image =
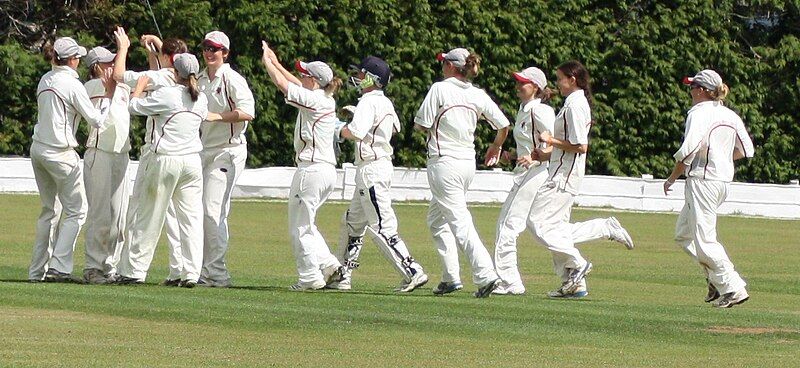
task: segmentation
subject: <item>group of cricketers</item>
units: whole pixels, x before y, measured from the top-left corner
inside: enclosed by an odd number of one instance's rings
[[[139,41],[147,51],[149,64],[142,73],[125,69],[130,41],[122,27],[115,31],[117,54],[99,46],[88,51],[71,38],[63,36],[44,48],[53,69],[42,77],[37,91],[38,117],[30,153],[42,204],[29,274],[30,281],[132,284],[144,283],[159,238],[166,223],[170,273],[162,285],[232,287],[226,261],[231,192],[245,165],[247,154],[246,131],[255,114],[255,102],[246,80],[227,63],[232,41],[220,30],[207,33],[202,43],[203,67],[181,39],[143,35]],[[462,289],[458,251],[466,257],[477,289],[473,295],[480,298],[495,294],[518,295],[526,292],[518,269],[516,239],[526,228],[551,254],[559,285],[546,295],[553,298],[580,298],[588,295],[587,276],[594,266],[578,250],[575,244],[606,238],[633,249],[633,239],[614,216],[570,224],[571,209],[584,176],[593,104],[589,71],[578,61],[567,61],[556,68],[555,90],[549,88],[545,71],[532,66],[513,73],[519,106],[513,125],[489,95],[471,82],[480,73],[481,57],[462,47],[437,54],[443,80],[432,84],[414,118],[414,127],[427,135],[427,175],[432,197],[426,218],[442,267],[442,276],[432,293],[440,296]],[[384,91],[392,77],[391,67],[379,57],[368,56],[352,67],[348,82],[362,94],[357,104],[341,110],[338,117],[335,96],[344,83],[324,61],[298,61],[288,70],[267,43],[262,41],[262,61],[269,79],[297,112],[294,128],[295,171],[288,199],[288,230],[299,278],[290,290],[349,289],[367,234],[402,278],[396,292],[411,292],[430,280],[398,232],[398,219],[392,207],[392,135],[401,129],[400,119]],[[686,175],[686,203],[676,225],[676,240],[701,268],[708,282],[706,301],[717,307],[731,307],[749,299],[745,285],[716,237],[716,210],[725,199],[736,159],[753,156],[753,144],[739,116],[722,104],[729,90],[715,70],[705,70],[684,79],[692,99],[683,144],[675,156],[675,169],[664,184],[665,195],[679,175]],[[475,129],[483,119],[497,132],[483,159],[486,166],[510,159],[515,163],[512,187],[497,221],[494,258],[477,233],[465,197],[476,170]],[[334,189],[338,145],[349,139],[355,146],[356,188],[343,220],[337,248],[333,251],[315,225],[317,212]],[[131,196],[127,176],[130,114],[146,116],[146,132]],[[86,221],[86,262],[82,279],[73,275],[72,255],[79,231]],[[82,166],[76,150],[76,127],[82,118],[91,125]],[[93,78],[82,85],[75,70],[83,57]],[[565,104],[556,112],[548,103],[553,92],[562,94]],[[511,129],[516,149],[501,150]]]

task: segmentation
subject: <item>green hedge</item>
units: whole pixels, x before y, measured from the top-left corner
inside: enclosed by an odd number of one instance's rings
[[[552,82],[556,65],[573,58],[582,61],[592,73],[596,101],[588,170],[592,174],[637,176],[648,172],[662,178],[668,174],[682,137],[685,114],[691,104],[687,89],[679,83],[682,77],[704,68],[717,69],[731,88],[728,105],[742,116],[756,144],[756,158],[739,164],[737,180],[784,183],[798,177],[800,128],[799,121],[800,12],[796,1],[540,1],[432,1],[402,0],[276,1],[215,0],[209,1],[165,0],[152,2],[164,36],[183,36],[198,54],[202,35],[210,29],[223,29],[232,39],[232,64],[247,78],[257,99],[257,117],[249,134],[249,166],[292,165],[291,145],[295,110],[285,105],[281,94],[268,81],[260,61],[260,39],[268,41],[285,65],[298,58],[325,60],[344,79],[347,67],[370,53],[385,58],[393,68],[394,80],[386,89],[403,121],[403,130],[395,139],[396,165],[425,166],[424,134],[413,130],[413,116],[431,83],[440,78],[440,67],[434,58],[436,52],[463,45],[483,57],[482,73],[474,82],[486,89],[512,118],[518,108],[510,72],[535,64],[547,72]],[[35,90],[38,79],[47,68],[29,37],[9,35],[0,43],[0,70],[6,70],[0,89],[13,92],[0,96],[4,109],[0,114],[0,154],[26,155],[36,111]],[[52,10],[41,4],[26,16],[41,21],[42,29],[58,29],[58,35],[75,35],[87,45],[112,45],[111,31],[116,24],[124,25],[132,36],[155,32],[142,1],[87,1],[73,7],[66,18],[54,21],[46,16]],[[477,143],[481,153],[494,137],[487,124],[480,125]],[[356,103],[357,92],[349,88],[338,96],[339,106]],[[137,46],[128,63],[133,68],[146,66],[144,53]],[[134,145],[141,143],[141,121],[135,121]],[[557,97],[552,103],[557,109],[562,99]]]

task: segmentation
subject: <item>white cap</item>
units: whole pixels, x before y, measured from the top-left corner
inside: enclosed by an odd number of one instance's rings
[[[58,59],[64,60],[73,57],[84,57],[87,53],[86,49],[78,44],[75,40],[70,37],[62,37],[57,39],[54,43],[53,47]]]
[[[699,72],[693,77],[685,77],[682,82],[687,85],[694,84],[698,85],[706,90],[713,91],[723,84],[722,79],[718,73],[713,70],[707,69]]]
[[[315,61],[308,63],[303,62],[298,60],[295,64],[295,68],[300,72],[305,74],[310,75],[318,80],[321,87],[327,86],[333,79],[333,74],[332,70],[326,63],[319,61]]]
[[[224,33],[220,31],[213,31],[206,34],[203,43],[212,45],[216,47],[226,48],[224,49],[230,50],[230,42],[228,36]]]
[[[193,74],[197,75],[199,72],[199,63],[196,57],[192,54],[186,53],[178,54],[173,56],[173,65],[176,70],[178,74],[181,78],[186,78]]]
[[[86,58],[86,63],[90,66],[96,63],[108,63],[114,61],[116,54],[112,53],[107,49],[101,46],[99,46],[92,49],[87,53]]]
[[[441,62],[446,60],[455,66],[461,68],[466,65],[466,59],[469,57],[470,53],[467,49],[463,48],[455,48],[446,53],[441,53],[437,55],[437,60]]]
[[[547,85],[547,80],[545,75],[543,71],[536,67],[530,67],[523,70],[512,74],[514,78],[518,81],[525,83],[532,83],[536,85],[541,90],[545,89]]]

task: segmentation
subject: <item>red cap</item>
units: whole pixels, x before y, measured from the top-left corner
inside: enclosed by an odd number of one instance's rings
[[[295,63],[295,69],[302,73],[307,74],[309,74],[307,70],[304,68],[302,64],[304,64],[299,60],[298,59]]]
[[[687,76],[682,79],[682,83],[686,85],[690,85],[692,83],[694,78],[692,78]]]
[[[445,60],[445,53],[438,53],[436,56],[437,61],[442,62]]]

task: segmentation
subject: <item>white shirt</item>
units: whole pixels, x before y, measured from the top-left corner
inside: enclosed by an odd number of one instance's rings
[[[86,147],[89,148],[93,147],[106,152],[117,153],[125,153],[129,152],[131,147],[129,138],[130,124],[130,115],[128,110],[128,106],[130,91],[130,87],[122,83],[117,84],[114,94],[110,100],[103,98],[105,94],[105,88],[99,78],[95,78],[85,82],[84,86],[90,99],[94,104],[96,108],[109,108],[109,113],[106,120],[107,124],[101,128],[97,128],[90,126]]]
[[[675,159],[687,165],[686,176],[728,182],[732,181],[734,174],[733,152],[736,147],[748,158],[753,157],[754,149],[752,141],[740,117],[734,112],[719,102],[713,101],[706,101],[697,104],[690,109],[687,116],[684,141],[679,149],[674,155]]]
[[[335,114],[336,104],[334,99],[326,95],[323,89],[309,90],[301,86],[289,82],[286,100],[287,103],[299,109],[294,132],[294,147],[296,154],[296,160],[297,164],[306,163],[324,162],[335,166],[336,162],[333,145],[333,139],[335,124],[338,120]]]
[[[154,91],[147,98],[132,98],[129,107],[131,113],[151,117],[155,124],[152,134],[147,142],[150,150],[155,153],[166,155],[184,155],[198,153],[203,149],[199,134],[199,129],[202,122],[208,115],[207,100],[204,94],[200,93],[197,101],[192,101],[185,86],[177,85],[169,87],[162,87]]]
[[[474,134],[479,118],[484,117],[495,130],[510,126],[509,122],[500,109],[483,89],[475,87],[470,82],[464,82],[453,77],[433,84],[415,116],[415,123],[428,129],[427,149],[429,158],[446,156],[458,159],[475,159]]]
[[[565,100],[564,105],[556,117],[554,124],[554,138],[576,145],[588,145],[588,136],[591,125],[591,109],[582,89],[571,93]],[[577,196],[585,170],[586,154],[567,152],[554,146],[550,159],[549,168],[550,179],[556,184],[557,188]]]
[[[206,95],[209,104],[208,108],[210,112],[221,113],[238,109],[251,116],[255,117],[255,103],[253,95],[245,79],[230,67],[226,62],[217,71],[213,80],[209,79],[207,68],[202,71],[198,77],[198,83],[201,91]],[[204,122],[201,126],[201,137],[204,147],[231,147],[241,145],[246,145],[245,135],[248,123],[247,121],[230,123],[220,122]]]
[[[538,147],[542,147],[542,143],[539,136],[541,132],[546,131],[553,133],[554,129],[555,114],[553,108],[545,104],[541,104],[541,99],[535,98],[523,105],[521,105],[516,117],[515,125],[513,130],[513,134],[516,144],[517,157],[529,155]]]
[[[351,122],[347,126],[353,136],[359,139],[355,144],[355,164],[359,165],[383,158],[392,157],[393,149],[390,143],[392,135],[400,130],[400,123],[392,102],[384,94],[383,90],[373,90],[363,95],[360,99]]]
[[[53,66],[51,71],[47,72],[40,80],[37,89],[38,115],[32,138],[35,142],[58,148],[73,148],[78,146],[75,134],[81,115],[91,125],[95,127],[102,127],[105,123],[109,109],[97,109],[90,100],[85,88],[78,79],[78,73],[68,66]],[[103,98],[107,107],[108,99]]]
[[[139,78],[144,75],[149,77],[150,81],[145,89],[145,91],[149,93],[162,87],[175,86],[176,82],[174,72],[172,68],[162,68],[158,70],[146,70],[141,72],[125,71],[123,77],[123,82],[130,86],[131,88],[135,88]],[[146,149],[150,142],[154,140],[154,122],[149,116],[146,120],[146,129],[143,149]]]

